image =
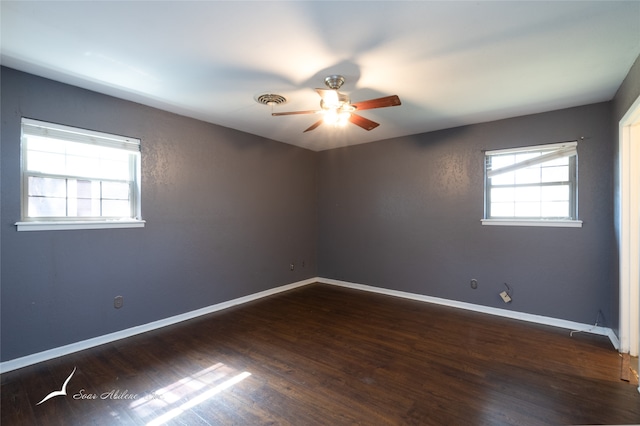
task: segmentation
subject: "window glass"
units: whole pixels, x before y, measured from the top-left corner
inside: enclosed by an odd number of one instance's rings
[[[577,216],[577,142],[566,143],[486,152],[485,157],[485,219],[543,219],[576,220]]]
[[[136,139],[84,130],[27,119],[22,120],[22,177],[23,187],[22,220],[71,220],[140,219],[140,141]]]

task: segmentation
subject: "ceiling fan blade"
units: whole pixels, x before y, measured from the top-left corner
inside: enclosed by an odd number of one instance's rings
[[[397,95],[390,96],[374,99],[354,103],[350,104],[358,110],[364,110],[378,108],[388,107],[401,105],[401,101]]]
[[[272,112],[272,116],[278,116],[291,115],[310,114],[315,114],[320,112],[322,111],[314,110],[309,110],[305,111],[301,111],[283,112]]]
[[[310,127],[303,131],[303,133],[306,132],[311,131],[318,127],[323,121],[323,119],[321,119],[319,120],[310,126]]]
[[[379,126],[379,123],[377,123],[373,121],[358,115],[351,113],[349,120],[352,123],[368,131],[369,131]]]

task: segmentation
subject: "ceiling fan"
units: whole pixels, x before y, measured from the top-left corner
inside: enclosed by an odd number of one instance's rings
[[[348,96],[338,91],[345,82],[344,76],[338,75],[330,75],[323,80],[328,89],[318,88],[314,90],[321,96],[320,105],[321,110],[315,110],[284,112],[272,112],[272,116],[277,116],[307,114],[321,114],[324,116],[309,127],[302,133],[307,132],[315,129],[323,123],[331,124],[335,126],[345,125],[348,121],[368,131],[378,127],[378,123],[356,114],[355,111],[360,111],[370,109],[388,107],[401,105],[401,101],[397,95],[388,96],[354,103],[351,103]]]

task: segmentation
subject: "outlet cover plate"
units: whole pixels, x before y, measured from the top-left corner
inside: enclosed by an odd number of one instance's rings
[[[114,308],[118,309],[122,308],[123,304],[123,296],[116,296],[114,299]]]
[[[505,303],[509,303],[512,300],[508,293],[506,291],[502,291],[500,294],[501,297]]]

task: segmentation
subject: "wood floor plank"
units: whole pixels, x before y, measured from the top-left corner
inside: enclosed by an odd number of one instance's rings
[[[440,425],[444,424],[475,425],[621,424],[640,423],[640,397],[636,385],[620,380],[620,357],[605,337],[579,333],[569,336],[569,331],[404,299],[326,285],[314,284],[140,335],[3,374],[1,378],[0,408],[2,425],[340,425]],[[58,396],[36,406],[47,393],[60,388],[73,369],[77,369],[69,383],[67,396]],[[93,400],[73,398],[79,394],[97,395]],[[116,398],[127,393],[134,399]]]

